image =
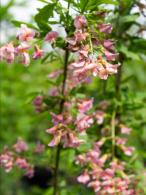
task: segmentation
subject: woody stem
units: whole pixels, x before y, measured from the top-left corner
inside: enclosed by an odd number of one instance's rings
[[[63,97],[60,103],[60,107],[59,109],[60,115],[63,111],[65,99],[64,97],[65,93],[65,89],[67,76],[67,66],[68,64],[69,52],[67,48],[65,51],[64,69],[63,76],[64,76],[63,79],[62,91],[61,93]],[[54,175],[54,188],[53,195],[57,195],[58,193],[58,183],[59,167],[60,157],[61,149],[61,145],[60,143],[57,147],[56,156],[55,166]]]

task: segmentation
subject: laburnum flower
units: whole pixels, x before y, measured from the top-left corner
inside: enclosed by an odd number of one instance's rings
[[[34,37],[35,36],[35,32],[29,28],[24,24],[21,24],[21,28],[20,28],[18,33],[17,36],[17,37],[20,41],[25,42],[31,41]]]
[[[98,180],[94,180],[88,183],[88,187],[90,187],[94,189],[94,192],[98,192],[101,188],[100,184],[101,186],[101,182]]]
[[[33,104],[35,107],[36,112],[41,112],[43,109],[43,96],[41,95],[37,95],[39,96],[36,96],[32,103],[33,103]]]
[[[57,115],[51,112],[52,120],[52,124],[53,122],[54,126],[46,130],[46,132],[53,135],[53,139],[51,141],[48,145],[51,147],[57,146],[61,141],[63,145],[63,147],[74,147],[72,148],[78,147],[82,142],[83,144],[83,140],[79,139],[78,139],[76,130],[75,132],[67,126],[70,124],[72,124],[72,116],[65,112],[63,114],[59,114]]]
[[[63,146],[64,147],[74,147],[72,148],[78,147],[82,142],[83,144],[83,140],[78,139],[76,133],[74,132],[72,132],[72,130],[65,126],[60,124],[57,125],[49,129],[47,129],[47,133],[49,133],[53,135],[53,137],[52,141],[47,145],[51,147],[57,146],[62,140]]]
[[[23,65],[28,66],[30,63],[30,57],[28,53],[28,49],[31,47],[26,43],[22,43],[18,46],[17,46],[15,50],[17,56],[18,55],[20,58],[20,63],[25,64]]]
[[[93,106],[93,99],[86,99],[84,100],[85,99],[81,100],[77,103],[78,110],[80,113],[84,113],[91,109]]]
[[[85,170],[81,175],[77,177],[77,181],[81,183],[86,184],[90,179],[90,177],[87,171]]]
[[[110,34],[112,32],[112,28],[111,24],[99,24],[98,27],[100,32],[107,34]]]
[[[25,174],[23,174],[29,178],[32,178],[34,175],[34,168],[31,166],[29,166],[26,170]]]
[[[110,61],[115,61],[118,55],[117,53],[112,53],[107,50],[104,51],[104,55],[105,55],[107,60]]]
[[[76,159],[76,164],[79,164],[86,167],[84,172],[77,178],[78,182],[85,184],[89,187],[91,187],[97,195],[108,194],[113,194],[111,195],[118,194],[123,194],[123,192],[127,195],[134,195],[136,190],[132,189],[133,181],[129,179],[131,178],[125,173],[124,174],[124,169],[125,163],[115,158],[113,161],[109,162],[110,156],[111,155],[106,154],[102,154],[102,152],[99,148],[104,145],[105,140],[104,138],[94,143],[93,149],[91,149],[86,153],[77,156]],[[109,163],[109,166],[107,166],[107,163]],[[87,182],[86,179],[86,175],[87,177]]]
[[[75,148],[79,147],[79,146],[86,141],[83,140],[78,138],[75,132],[70,132],[72,131],[69,132],[64,134],[62,137],[63,143],[64,141],[63,147],[66,148],[66,147]]]
[[[108,50],[113,51],[114,49],[114,42],[111,40],[104,40],[103,42],[103,46]]]
[[[15,163],[17,167],[23,170],[25,170],[25,175],[29,177],[29,178],[33,177],[34,173],[34,170],[32,166],[28,163],[26,159],[21,157],[17,157]]]
[[[14,163],[14,159],[13,154],[12,152],[6,149],[0,156],[0,166],[4,168],[6,172],[10,172],[13,167]]]
[[[116,137],[116,144],[119,145],[125,145],[127,141],[127,139],[126,138]]]
[[[56,146],[60,143],[62,135],[62,131],[57,131],[59,132],[56,132],[52,135],[54,136],[50,143],[49,142],[48,146],[52,147]],[[49,132],[48,130],[47,132]]]
[[[86,39],[89,34],[87,33],[85,33],[80,30],[76,31],[75,31],[74,35],[75,37],[75,41],[80,43],[82,41],[86,40]]]
[[[19,157],[17,157],[15,163],[20,169],[27,169],[29,166],[29,164],[26,160],[26,159]]]
[[[85,16],[84,16],[78,15],[80,16],[76,16],[74,20],[74,24],[75,28],[80,29],[84,28],[87,24],[87,20],[86,20]]]
[[[35,153],[40,153],[44,152],[45,148],[45,145],[40,143],[39,141],[36,145],[35,149],[34,150]]]
[[[106,180],[111,179],[114,175],[115,171],[113,169],[109,168],[105,169],[101,174],[101,176],[102,180]]]
[[[125,163],[117,160],[112,160],[114,161],[110,162],[110,165],[111,169],[115,170],[114,171],[118,170],[122,170],[123,172]]]
[[[129,156],[133,156],[132,155],[135,149],[134,147],[130,147],[122,146],[122,149],[125,155]]]
[[[52,112],[50,112],[50,113],[52,117],[52,123],[55,125],[60,124],[58,123],[64,124],[65,124],[65,125],[70,123],[71,121],[72,123],[72,116],[69,114],[68,113],[60,114],[57,115]]]
[[[101,154],[100,150],[89,150],[86,155],[87,161],[89,161],[95,163],[96,163],[99,158],[100,154]]]
[[[103,123],[105,115],[105,112],[101,111],[102,110],[97,110],[94,114],[94,116],[96,120],[97,124],[99,124],[99,125]]]
[[[91,126],[93,123],[94,122],[92,116],[86,115],[81,113],[80,115],[79,113],[75,122],[76,126],[77,126],[77,130],[80,132],[82,132],[86,130],[87,128],[91,127]]]
[[[120,129],[122,134],[126,134],[129,135],[132,129],[125,126],[126,125],[120,124]]]
[[[78,155],[75,159],[75,163],[81,165],[82,166],[86,164],[87,160],[86,161],[86,156],[83,154]]]
[[[9,63],[12,63],[14,61],[15,55],[15,49],[13,45],[13,43],[9,43],[5,45],[0,48],[0,60],[6,60],[8,64]]]
[[[18,138],[17,142],[13,145],[13,149],[14,148],[16,152],[21,153],[19,152],[27,151],[28,150],[28,146],[25,141],[24,141],[20,138]]]
[[[48,94],[49,92],[49,96],[55,96],[53,97],[58,96],[59,96],[60,92],[59,94],[59,90],[57,86],[53,86],[55,87],[50,88]]]
[[[86,60],[81,60],[74,63],[70,64],[70,67],[72,67],[74,76],[77,76],[83,74],[84,76],[87,72],[91,72],[93,75],[94,76],[98,76],[102,79],[106,80],[107,79],[109,75],[117,73],[117,69],[119,65],[114,64],[114,65],[109,63],[100,56],[99,56],[96,62],[93,61],[88,59],[88,60],[84,61]]]
[[[30,63],[30,57],[28,53],[26,52],[25,52],[21,54],[21,58],[20,62],[26,66],[28,66]]]
[[[40,49],[38,45],[37,44],[34,46],[35,52],[33,53],[33,57],[31,58],[35,59],[33,60],[41,58],[44,54],[44,51]]]
[[[59,76],[61,76],[59,75],[63,73],[63,70],[56,70],[48,74],[48,78],[50,79],[51,78],[57,78]]]
[[[45,38],[45,41],[47,41],[51,43],[54,42],[59,35],[58,32],[54,31],[49,31],[51,32],[48,32]]]

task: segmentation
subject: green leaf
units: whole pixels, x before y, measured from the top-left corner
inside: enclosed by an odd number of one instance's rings
[[[102,4],[107,4],[118,5],[118,1],[116,0],[97,0],[99,1],[95,0],[80,0],[80,6],[82,14],[84,11],[93,10],[97,9],[97,5],[98,6]]]
[[[121,24],[128,23],[135,22],[136,20],[139,16],[139,14],[135,14],[133,15],[129,15],[123,16],[120,18],[120,22]]]
[[[128,48],[123,45],[121,45],[118,50],[122,53],[126,55],[125,56],[128,58],[131,58],[133,60],[138,60],[139,61],[140,60],[140,56],[138,54],[128,50]]]
[[[44,3],[47,3],[48,5],[48,1],[44,0],[37,0]]]
[[[51,30],[51,28],[48,24],[48,22],[49,18],[53,17],[53,12],[55,4],[53,3],[54,4],[49,4],[40,9],[38,9],[39,13],[37,15],[36,13],[35,20],[36,22],[41,31],[46,33]]]
[[[10,21],[17,27],[20,27],[22,25],[20,24],[25,24],[30,28],[37,30],[40,30],[38,28],[33,25],[29,23],[24,22],[15,20]]]

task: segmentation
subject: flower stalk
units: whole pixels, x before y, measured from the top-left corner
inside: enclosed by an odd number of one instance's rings
[[[64,64],[63,81],[62,90],[61,95],[62,93],[63,98],[60,103],[60,115],[63,111],[65,99],[64,95],[65,95],[66,80],[67,78],[67,67],[68,63],[69,53],[68,49],[66,47],[65,55]],[[55,168],[54,173],[54,190],[53,195],[57,195],[58,189],[58,182],[59,166],[60,159],[61,147],[62,147],[60,143],[57,147],[56,156]]]

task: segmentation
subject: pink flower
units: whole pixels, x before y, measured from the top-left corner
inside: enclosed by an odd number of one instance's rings
[[[56,31],[52,31],[48,32],[48,33],[45,38],[45,41],[52,42],[50,43],[54,42],[59,35]]]
[[[92,150],[88,151],[86,155],[87,161],[93,162],[96,163],[101,153],[100,150],[96,151],[95,150]]]
[[[101,176],[102,180],[106,180],[110,179],[114,176],[114,172],[116,172],[112,169],[108,168],[104,170],[101,174]]]
[[[16,55],[18,55],[20,59],[20,63],[25,64],[23,65],[28,66],[30,62],[30,57],[28,53],[28,50],[30,47],[28,44],[23,42],[24,43],[22,43],[17,47],[16,47],[15,51]]]
[[[75,148],[81,146],[79,145],[85,141],[83,140],[78,139],[75,133],[73,132],[69,132],[65,134],[66,135],[62,137],[62,138],[64,142],[63,147],[68,147]]]
[[[99,77],[100,78],[104,80],[107,80],[108,76],[108,71],[102,67],[98,70],[98,73],[97,73]]]
[[[56,70],[54,71],[49,74],[48,75],[49,80],[51,78],[56,78],[62,74],[63,72],[63,70]]]
[[[112,40],[104,40],[103,45],[107,50],[113,50],[114,49],[113,46],[114,44]]]
[[[79,114],[77,117],[76,123],[77,125],[77,129],[80,133],[81,132],[85,130],[90,127],[93,123],[94,122],[91,116],[86,115],[82,114]]]
[[[52,112],[50,112],[50,113],[52,117],[52,122],[55,126],[56,125],[60,123],[65,124],[70,124],[68,123],[72,122],[72,116],[71,115],[67,113],[59,114],[57,115]]]
[[[30,166],[26,169],[25,177],[26,175],[28,178],[32,178],[34,175],[34,168]]]
[[[110,163],[111,169],[112,169],[116,171],[117,170],[124,170],[124,163],[123,162],[113,161]]]
[[[55,134],[56,133],[58,129],[58,125],[57,125],[55,126],[54,126],[46,130],[47,133],[51,134]]]
[[[38,45],[36,45],[35,46],[34,45],[35,51],[33,55],[33,59],[37,59],[42,57],[44,55],[44,51],[39,48]]]
[[[15,51],[17,55],[21,54],[22,53],[27,52],[30,47],[27,43],[24,42],[22,43],[18,46],[16,47]]]
[[[13,145],[13,149],[14,148],[16,152],[20,153],[21,152],[29,150],[28,149],[28,145],[25,143],[27,142],[25,142],[20,138],[19,138],[16,143],[16,144]]]
[[[22,24],[17,36],[17,38],[21,41],[25,41],[23,42],[27,41],[26,42],[30,41],[34,38],[35,34],[35,32],[29,28],[24,24]]]
[[[85,165],[87,160],[86,159],[85,155],[78,155],[75,160],[76,165],[77,164],[80,164],[81,166]]]
[[[99,124],[99,125],[103,123],[105,115],[106,114],[102,111],[99,110],[94,113],[94,114],[97,124]]]
[[[96,181],[92,181],[88,184],[88,188],[89,187],[93,188],[95,192],[98,192],[101,188],[101,184],[99,180],[94,180]]]
[[[90,179],[90,177],[88,173],[86,172],[88,171],[83,171],[85,172],[81,175],[77,177],[77,181],[81,183],[86,184]]]
[[[26,52],[24,52],[20,55],[21,57],[20,63],[25,64],[23,65],[27,67],[30,63],[30,57],[28,53]]]
[[[78,30],[78,32],[77,30],[74,34],[76,42],[80,42],[85,40],[87,38],[88,34],[89,33],[83,33],[83,32]]]
[[[127,141],[127,140],[128,139],[124,138],[117,137],[116,140],[116,144],[119,145],[125,145]]]
[[[10,172],[13,167],[14,161],[13,155],[12,152],[11,152],[7,150],[5,151],[3,151],[5,152],[0,155],[0,166],[4,168],[6,172]]]
[[[22,169],[27,169],[29,166],[28,161],[27,163],[26,159],[19,157],[17,157],[15,162],[18,167]]]
[[[112,53],[107,50],[105,50],[104,53],[108,61],[115,61],[118,55],[117,53]]]
[[[127,147],[123,146],[122,149],[125,155],[130,156],[132,155],[135,149],[134,147]]]
[[[78,110],[80,113],[84,113],[91,109],[93,106],[93,99],[90,99],[86,100],[82,100],[82,101],[78,103]]]
[[[35,153],[42,153],[45,149],[45,145],[40,143],[39,141],[36,145],[35,149],[34,150]]]
[[[112,28],[111,24],[102,24],[98,25],[98,27],[101,33],[102,32],[108,34],[110,34],[112,32]]]
[[[59,123],[63,123],[64,119],[62,114],[60,114],[56,115],[55,113],[51,112],[50,113],[52,117],[52,122],[54,125],[58,125]]]
[[[36,96],[32,103],[33,103],[33,104],[35,107],[35,111],[37,112],[41,112],[43,109],[43,96],[41,95],[37,95],[39,96]]]
[[[52,96],[59,96],[59,90],[56,86],[49,89],[49,95]]]
[[[85,16],[76,16],[76,18],[74,20],[74,26],[78,29],[80,29],[86,26],[87,24],[87,22]]]
[[[130,134],[131,130],[131,128],[126,127],[126,126],[122,124],[121,123],[120,128],[122,134],[128,134],[126,135]]]
[[[15,51],[14,47],[12,43],[9,43],[5,45],[0,48],[0,60],[6,60],[7,62],[8,63],[12,63],[14,61],[15,55]]]
[[[79,50],[79,53],[80,57],[79,55],[81,61],[82,60],[85,58],[88,58],[89,49],[89,45],[86,45]]]
[[[59,131],[55,133],[53,138],[52,141],[47,145],[51,147],[57,146],[60,142],[61,140],[62,133],[63,132]]]
[[[115,65],[107,63],[106,65],[105,63],[106,70],[108,73],[109,74],[116,74],[118,72],[117,68],[118,70],[119,64],[113,64]]]

